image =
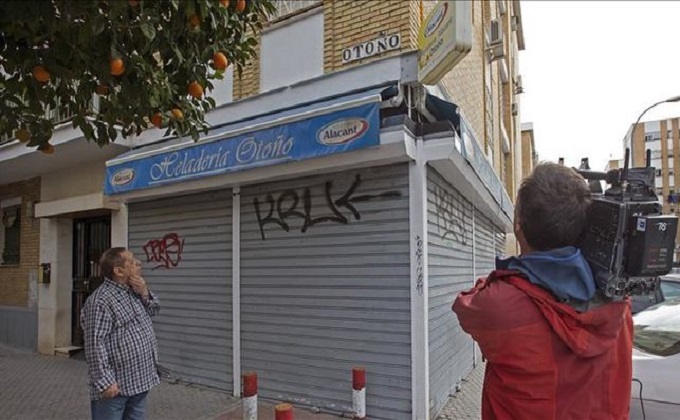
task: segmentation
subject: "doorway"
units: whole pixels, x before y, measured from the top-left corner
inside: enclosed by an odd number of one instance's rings
[[[72,300],[72,345],[82,347],[84,343],[83,332],[81,326],[81,310],[87,298],[104,280],[99,261],[101,254],[111,246],[111,221],[110,216],[101,217],[75,219],[73,231],[73,277]]]

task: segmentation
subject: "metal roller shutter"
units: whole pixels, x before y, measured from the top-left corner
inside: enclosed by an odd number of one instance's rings
[[[367,368],[367,412],[370,419],[410,419],[411,379],[408,166],[400,165],[336,173],[242,188],[241,304],[242,314],[242,369],[258,372],[259,395],[337,411],[350,411],[352,406],[351,367],[359,365]]]
[[[470,288],[473,284],[472,205],[448,182],[432,168],[428,168],[427,218],[428,222],[428,270],[429,292],[429,364],[431,415],[434,416],[446,402],[450,393],[461,379],[469,372],[473,365],[473,341],[460,327],[457,319],[451,308],[453,300],[459,292]]]
[[[143,263],[145,279],[161,300],[161,312],[153,319],[159,346],[159,360],[163,368],[169,369],[171,376],[185,381],[232,391],[232,299],[231,295],[232,273],[232,207],[231,190],[227,190],[130,204],[129,209],[129,247]]]
[[[494,226],[490,219],[485,216],[480,212],[476,210],[475,219],[475,242],[476,246],[475,259],[475,267],[477,277],[486,277],[491,271],[495,269],[495,257],[497,254],[497,249],[500,245],[496,234],[499,230]]]

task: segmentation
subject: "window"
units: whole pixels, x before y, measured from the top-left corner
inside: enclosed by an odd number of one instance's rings
[[[6,207],[2,209],[2,221],[3,239],[2,243],[3,247],[2,252],[2,265],[19,265],[20,259],[21,216],[21,208],[19,204],[18,206]]]
[[[680,298],[680,283],[671,281],[665,281],[662,277],[661,282],[661,289],[665,298],[667,299],[676,298]]]
[[[324,16],[320,7],[311,11],[301,14],[287,24],[281,23],[272,25],[262,32],[260,56],[260,93],[282,87],[323,75],[324,71]]]

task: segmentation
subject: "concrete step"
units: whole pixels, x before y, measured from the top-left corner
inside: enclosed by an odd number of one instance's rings
[[[55,355],[61,357],[71,358],[74,355],[82,350],[83,348],[79,346],[64,346],[66,347],[61,347],[55,348]]]

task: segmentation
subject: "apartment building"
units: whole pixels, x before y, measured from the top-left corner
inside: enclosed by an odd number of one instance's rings
[[[11,139],[0,145],[0,199],[3,211],[3,262],[0,279],[7,286],[0,294],[0,341],[50,354],[76,350],[82,343],[78,314],[84,299],[102,281],[97,255],[110,246],[128,246],[143,261],[147,282],[160,296],[164,307],[155,324],[160,347],[160,362],[168,376],[240,394],[241,372],[254,371],[259,375],[260,395],[339,414],[352,411],[351,367],[364,366],[367,372],[367,415],[377,419],[433,419],[481,356],[473,341],[462,331],[449,307],[455,295],[494,267],[494,257],[506,251],[506,234],[512,232],[513,198],[523,174],[523,144],[519,116],[522,87],[517,58],[524,45],[519,1],[277,1],[279,11],[259,36],[259,57],[238,77],[230,73],[214,93],[219,106],[206,117],[214,128],[200,141],[163,137],[162,130],[150,129],[138,137],[99,149],[65,124],[54,132],[55,156],[44,156]],[[440,39],[448,52],[433,71],[421,57],[428,36],[449,29]]]
[[[663,206],[663,213],[680,215],[680,172],[675,168],[680,168],[680,118],[672,118],[659,120],[643,122],[632,125],[623,141],[623,149],[630,149],[630,163],[632,167],[644,166],[646,162],[646,156],[647,150],[651,151],[651,164],[656,170],[655,186],[658,197]],[[675,261],[680,261],[680,249],[676,245]],[[675,242],[680,244],[680,232]],[[617,163],[622,166],[622,161]]]

